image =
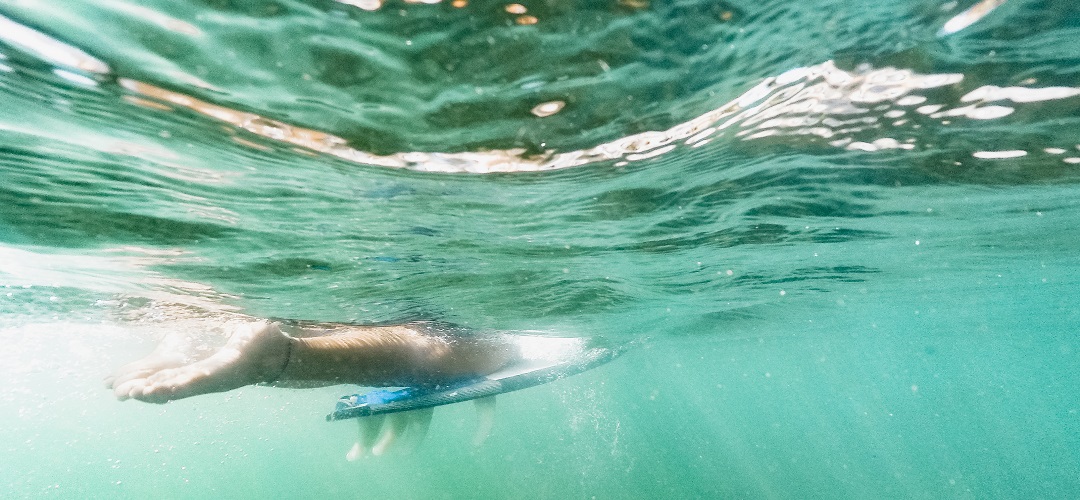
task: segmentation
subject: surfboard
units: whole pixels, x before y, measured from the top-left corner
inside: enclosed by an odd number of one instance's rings
[[[326,416],[327,421],[334,421],[431,408],[438,406],[485,398],[547,383],[586,371],[609,362],[625,351],[625,346],[613,347],[591,345],[586,339],[545,337],[521,335],[513,337],[513,342],[517,345],[520,355],[516,360],[494,373],[436,386],[381,389],[344,396],[339,399],[333,412]]]

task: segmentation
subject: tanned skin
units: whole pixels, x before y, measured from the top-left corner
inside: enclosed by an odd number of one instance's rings
[[[184,353],[176,337],[167,337],[155,351],[143,359],[123,366],[105,381],[119,400],[133,399],[153,403],[161,403],[203,394],[226,391],[253,384],[268,384],[285,387],[310,387],[339,384],[352,384],[368,386],[405,386],[435,384],[472,375],[482,375],[494,372],[514,358],[514,351],[501,335],[471,336],[452,335],[434,323],[409,323],[400,325],[368,326],[329,324],[291,324],[263,321],[250,321],[237,327],[223,347],[204,359],[194,359]]]

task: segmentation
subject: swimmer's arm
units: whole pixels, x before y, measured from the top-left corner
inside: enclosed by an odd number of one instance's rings
[[[310,387],[320,385],[345,383],[369,386],[413,385],[423,381],[435,381],[469,375],[491,373],[506,363],[510,356],[510,350],[501,337],[484,337],[451,340],[418,332],[410,327],[396,326],[361,330],[326,336],[291,338],[287,362],[273,385],[288,387]]]

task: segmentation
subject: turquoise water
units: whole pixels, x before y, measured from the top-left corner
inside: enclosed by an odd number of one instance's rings
[[[353,498],[1074,498],[1080,495],[1080,265],[1080,8],[1070,1],[744,2],[465,2],[293,1],[109,2],[0,0],[0,341],[0,491],[4,497],[125,498]],[[480,449],[469,445],[476,419],[470,404],[442,408],[417,453],[346,462],[355,427],[322,420],[346,387],[298,391],[256,387],[156,406],[116,402],[100,381],[112,368],[147,353],[166,330],[220,333],[220,314],[354,322],[436,318],[474,327],[638,341],[641,346],[610,365],[555,383],[500,397],[495,432]]]

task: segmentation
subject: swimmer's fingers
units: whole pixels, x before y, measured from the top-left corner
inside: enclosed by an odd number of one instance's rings
[[[189,377],[184,375],[181,371],[173,369],[166,369],[143,376],[133,376],[122,382],[117,382],[114,388],[114,396],[119,400],[135,399],[140,401],[160,404],[181,397],[177,395],[177,388],[182,387]]]
[[[128,386],[118,387],[116,392],[123,392],[127,388],[127,397],[149,403],[161,404],[171,401],[212,392],[219,392],[232,389],[246,384],[222,384],[220,380],[214,378],[214,365],[205,361],[196,364],[182,367],[162,370],[142,379],[136,379]]]
[[[175,352],[156,352],[144,358],[122,366],[104,380],[107,388],[115,388],[130,380],[144,378],[166,369],[183,366],[188,360],[183,354]]]
[[[169,333],[162,339],[153,352],[142,358],[122,366],[106,377],[104,381],[107,388],[114,389],[130,380],[144,378],[165,369],[176,368],[206,357],[207,353],[205,345],[200,346],[197,338],[193,335],[182,333]]]
[[[160,370],[153,368],[133,368],[131,369],[122,369],[105,378],[106,387],[110,389],[114,389],[125,384],[126,382],[137,379],[144,379]]]
[[[113,389],[114,395],[118,400],[123,401],[132,398],[134,394],[141,393],[145,386],[146,382],[146,378],[137,378],[128,380],[122,383],[117,384]]]
[[[128,392],[129,397],[144,402],[160,404],[176,399],[181,399],[191,394],[185,394],[184,388],[189,386],[196,375],[191,370],[167,369],[155,373],[143,379]]]
[[[151,384],[147,379],[134,379],[117,386],[114,390],[114,396],[120,401],[131,399],[149,403],[162,404],[184,396],[177,396],[174,388],[169,386]]]

